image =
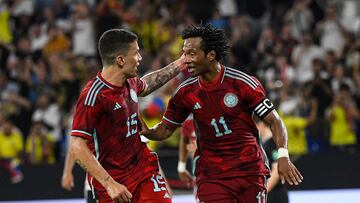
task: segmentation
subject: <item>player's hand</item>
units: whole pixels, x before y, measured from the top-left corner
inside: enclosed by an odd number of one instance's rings
[[[190,186],[192,185],[194,180],[193,176],[189,173],[190,172],[186,170],[183,172],[178,172],[179,177],[182,182],[186,183],[188,187],[192,187]]]
[[[111,180],[106,187],[107,192],[110,197],[110,198],[114,200],[114,202],[122,203],[126,203],[131,202],[132,196],[132,195],[127,189],[124,185],[120,184],[114,180]]]
[[[141,128],[140,135],[144,135],[146,138],[146,134],[147,136],[150,132],[150,131],[147,125],[144,121],[142,117],[140,116],[138,117],[141,124]]]
[[[183,53],[180,58],[173,62],[178,66],[179,66],[181,70],[185,70],[186,68],[185,60],[185,56]]]
[[[61,184],[62,188],[64,188],[66,190],[71,191],[74,186],[74,179],[72,173],[66,174],[65,172],[62,177]]]
[[[282,184],[286,183],[285,182],[285,180],[291,185],[297,185],[301,183],[303,179],[303,177],[296,167],[294,165],[290,160],[290,159],[286,157],[282,157],[278,159],[278,171]]]

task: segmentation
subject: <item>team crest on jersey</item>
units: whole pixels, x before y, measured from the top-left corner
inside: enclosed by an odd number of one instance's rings
[[[227,93],[224,97],[224,102],[226,106],[231,108],[237,105],[238,101],[238,97],[235,94],[231,93]]]
[[[130,89],[130,96],[133,101],[137,103],[138,101],[137,93],[132,89]]]

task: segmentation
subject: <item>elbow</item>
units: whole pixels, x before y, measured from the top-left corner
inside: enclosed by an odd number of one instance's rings
[[[71,138],[70,146],[69,147],[69,151],[72,156],[76,158],[77,158],[77,155],[83,151],[83,140],[82,142],[81,138]]]

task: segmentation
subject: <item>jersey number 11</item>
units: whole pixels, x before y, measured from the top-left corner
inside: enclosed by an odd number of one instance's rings
[[[211,124],[214,128],[216,133],[215,136],[218,137],[232,133],[232,131],[233,130],[229,129],[223,116],[221,116],[218,122],[218,123],[222,124],[224,131],[222,132],[220,132],[220,130],[218,126],[217,122],[215,118],[212,119]]]

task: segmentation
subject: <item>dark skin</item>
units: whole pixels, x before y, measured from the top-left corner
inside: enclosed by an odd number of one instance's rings
[[[216,59],[216,54],[214,50],[206,54],[201,48],[201,40],[200,36],[195,38],[189,38],[185,40],[183,48],[185,59],[185,63],[191,76],[199,76],[201,81],[206,82],[214,81],[218,76],[220,71],[218,62]],[[287,131],[285,126],[277,112],[273,109],[263,120],[270,128],[272,132],[274,140],[278,148],[282,147],[287,149]],[[286,181],[291,185],[297,185],[302,182],[303,178],[301,174],[288,157],[282,157],[278,159],[278,171],[282,184]],[[143,131],[140,133],[151,140],[156,140],[160,141],[166,139],[171,136],[175,129],[176,128],[171,128],[161,122],[150,129],[143,123]]]

